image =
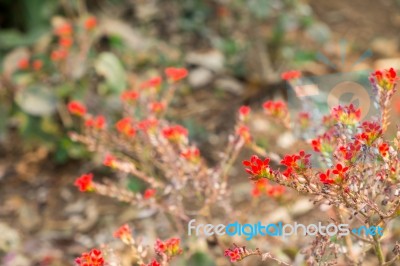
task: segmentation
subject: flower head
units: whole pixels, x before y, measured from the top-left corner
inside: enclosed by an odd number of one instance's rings
[[[100,115],[99,116],[93,117],[88,118],[85,122],[85,126],[89,128],[94,128],[100,130],[105,128],[106,124],[106,120],[104,116]]]
[[[65,48],[65,49],[69,49],[72,45],[73,44],[73,40],[72,38],[68,36],[69,37],[61,37],[59,40],[59,46]]]
[[[310,160],[311,154],[306,154],[304,151],[300,151],[299,154],[287,155],[286,154],[282,160],[281,159],[281,164],[284,165],[288,168],[292,169],[295,173],[302,173],[307,169],[311,167],[311,163]]]
[[[41,60],[37,59],[33,61],[32,65],[34,70],[37,71],[41,70],[42,69],[43,63]]]
[[[332,171],[328,169],[325,173],[320,173],[319,176],[321,182],[325,184],[333,184],[335,182],[330,176],[331,172]]]
[[[357,109],[353,104],[351,104],[347,106],[342,106],[340,105],[332,109],[331,115],[336,121],[341,123],[345,125],[353,125],[357,123],[360,120],[361,116],[361,109]]]
[[[240,125],[236,131],[236,134],[241,138],[243,139],[245,143],[249,143],[253,140],[252,139],[249,128],[246,126],[242,125],[241,127]]]
[[[178,142],[185,141],[187,138],[188,134],[188,130],[185,128],[179,125],[174,125],[176,126],[171,126],[167,127],[162,130],[162,135],[167,139],[173,142]]]
[[[232,249],[228,249],[224,251],[224,256],[229,258],[231,262],[237,262],[242,260],[242,253],[238,247],[236,247]]]
[[[142,89],[153,88],[158,88],[161,84],[162,82],[162,78],[158,76],[153,78],[152,78],[142,83],[140,86]]]
[[[58,26],[55,30],[55,34],[59,36],[68,36],[72,35],[73,29],[71,24],[67,22],[64,22],[64,23]]]
[[[165,104],[162,102],[152,102],[151,104],[150,102],[149,108],[151,112],[156,113],[161,113],[165,108]]]
[[[266,101],[265,103],[264,101],[263,107],[266,113],[270,116],[277,119],[283,119],[287,117],[288,113],[287,105],[282,101]]]
[[[188,70],[184,68],[180,68],[170,67],[165,69],[165,73],[169,80],[175,82],[180,80],[184,78],[188,75]]]
[[[72,102],[68,103],[68,109],[71,114],[79,116],[82,116],[86,114],[86,107],[84,105],[77,101],[70,101]]]
[[[192,147],[190,148],[185,149],[187,150],[182,151],[180,155],[182,157],[190,162],[197,164],[200,160],[200,152],[198,148],[196,147]]]
[[[109,154],[107,154],[103,162],[104,165],[109,167],[114,168],[116,165],[116,159],[113,155]]]
[[[343,165],[339,163],[338,162],[332,172],[333,174],[337,175],[337,176],[339,180],[340,181],[344,179],[345,175],[349,168],[350,167],[343,167]]]
[[[380,153],[382,157],[386,157],[388,154],[389,149],[389,145],[388,144],[384,142],[385,143],[383,143],[378,146],[379,152]]]
[[[146,189],[143,195],[144,200],[145,199],[149,199],[155,196],[156,192],[156,190],[154,189],[149,188],[147,189]]]
[[[158,124],[158,120],[154,118],[151,118],[140,121],[137,125],[138,129],[145,131],[145,132],[152,131],[156,128]]]
[[[311,118],[309,113],[307,112],[300,112],[298,115],[300,127],[303,129],[305,129],[309,128],[311,122]]]
[[[57,49],[53,51],[52,50],[51,56],[51,60],[54,62],[60,61],[66,59],[66,58],[68,55],[68,51],[64,49]]]
[[[154,247],[156,253],[159,254],[164,254],[169,258],[180,254],[181,252],[182,254],[182,250],[180,247],[180,239],[178,238],[170,238],[164,242],[159,239],[157,239]]]
[[[362,123],[361,128],[363,129],[362,133],[356,135],[356,139],[361,142],[369,146],[371,146],[374,141],[380,136],[381,136],[383,132],[381,127],[380,127],[379,123],[375,122],[366,121]]]
[[[97,21],[96,17],[92,16],[91,16],[87,18],[84,23],[84,27],[86,30],[90,30],[94,29],[97,25]]]
[[[301,77],[301,72],[299,71],[294,70],[290,71],[284,72],[281,74],[281,78],[284,80],[288,80],[297,79]]]
[[[396,72],[393,68],[389,68],[391,69],[379,70],[378,70],[371,74],[370,79],[371,83],[375,84],[373,85],[378,85],[381,90],[385,90],[388,91],[392,90],[395,86],[396,83],[399,79]]]
[[[139,96],[139,93],[137,91],[131,90],[130,91],[126,91],[121,94],[121,100],[125,102],[133,102],[137,100]]]
[[[136,131],[132,125],[132,120],[130,117],[126,117],[124,118],[123,118],[116,123],[116,128],[120,133],[125,135],[129,137],[132,137],[136,135]]]
[[[239,109],[239,119],[242,121],[248,120],[246,119],[248,118],[251,111],[250,107],[248,106],[241,106]]]
[[[248,167],[244,170],[251,175],[251,179],[256,180],[256,181],[262,178],[266,178],[270,179],[273,177],[273,173],[269,166],[270,159],[268,158],[261,160],[258,156],[254,155],[249,159],[251,160],[243,161],[243,166]]]
[[[29,59],[27,58],[23,58],[19,60],[18,64],[18,68],[21,70],[27,70],[29,67]]]
[[[154,259],[148,264],[143,264],[140,266],[161,266],[161,264],[157,261]]]
[[[93,174],[91,173],[87,173],[89,174],[84,174],[75,180],[74,185],[78,187],[81,192],[84,192],[91,191],[94,189],[92,180],[93,178]]]
[[[75,259],[75,263],[79,265],[80,266],[104,266],[105,264],[105,259],[104,261],[103,255],[101,251],[96,249],[92,249],[89,253],[83,253],[80,255],[82,256]]]
[[[114,238],[118,238],[122,240],[124,243],[128,244],[132,242],[133,241],[131,228],[130,228],[128,224],[125,224],[121,226],[113,233]]]

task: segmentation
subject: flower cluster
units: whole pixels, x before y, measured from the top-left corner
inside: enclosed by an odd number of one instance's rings
[[[29,58],[23,58],[19,60],[18,65],[18,69],[24,71],[29,70],[29,68],[31,68],[35,71],[38,71],[42,69],[43,65],[43,61],[39,59],[36,59],[32,61],[31,62]]]
[[[233,247],[235,248],[230,248],[225,250],[224,252],[224,256],[229,258],[231,262],[238,262],[242,260],[243,258],[242,253],[239,247]]]
[[[178,238],[171,238],[165,241],[161,241],[160,239],[157,239],[154,248],[156,253],[161,255],[164,254],[169,258],[171,258],[178,255],[182,253],[182,249],[180,247],[180,239]]]
[[[253,197],[258,197],[264,193],[265,194],[270,197],[280,197],[285,191],[285,187],[280,185],[271,185],[268,181],[267,179],[259,179],[258,181],[254,182],[252,192],[251,192]]]
[[[377,85],[383,90],[387,90],[388,91],[393,90],[396,84],[396,83],[399,79],[396,72],[393,68],[389,68],[391,69],[379,70],[375,71],[370,77],[370,80],[372,84]]]
[[[286,104],[282,101],[266,101],[263,105],[263,107],[266,113],[270,116],[277,119],[283,119],[287,117],[288,113],[288,109]]]
[[[75,259],[75,263],[79,266],[103,266],[105,265],[105,261],[103,257],[103,255],[101,251],[96,249],[92,249],[89,253],[82,253],[81,256]]]
[[[94,189],[92,180],[93,178],[93,174],[91,173],[87,173],[89,174],[84,174],[80,176],[80,177],[76,179],[74,185],[78,187],[78,189],[82,192],[86,192],[93,191]]]
[[[128,224],[124,224],[115,231],[113,235],[116,238],[121,239],[121,241],[127,244],[133,244],[132,231]]]
[[[268,158],[261,160],[258,156],[254,155],[249,159],[251,160],[247,160],[243,161],[243,165],[248,168],[245,168],[246,172],[250,174],[252,180],[258,180],[264,178],[270,179],[273,178],[274,174],[272,170],[270,169],[269,165],[270,159]]]
[[[290,71],[284,72],[281,74],[281,78],[284,80],[288,80],[299,79],[301,76],[301,72],[296,70],[292,70]]]
[[[305,151],[300,151],[299,154],[287,155],[286,154],[282,160],[281,159],[281,164],[287,167],[286,171],[283,174],[287,177],[291,177],[293,173],[294,174],[304,174],[307,169],[311,168],[311,164],[310,160],[311,154],[306,154]]]
[[[171,126],[167,127],[162,130],[162,134],[164,137],[172,142],[181,143],[181,142],[185,142],[187,139],[188,134],[188,130],[182,126],[178,125],[174,125],[176,126]]]
[[[331,114],[332,116],[336,121],[345,125],[354,125],[360,121],[361,115],[361,109],[357,109],[353,104],[351,104],[347,106],[343,106],[339,105],[339,106],[333,108]]]

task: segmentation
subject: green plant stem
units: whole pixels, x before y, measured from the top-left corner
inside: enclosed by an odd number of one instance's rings
[[[379,261],[379,265],[383,265],[385,264],[384,257],[380,242],[377,235],[375,235],[373,236],[374,242],[375,251]]]

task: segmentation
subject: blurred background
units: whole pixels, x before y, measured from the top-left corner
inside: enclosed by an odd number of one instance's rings
[[[80,99],[91,109],[111,117],[120,110],[119,97],[121,91],[161,72],[168,66],[186,67],[190,73],[185,83],[176,96],[169,118],[187,127],[194,142],[199,145],[211,165],[218,160],[217,154],[235,123],[234,113],[242,105],[254,106],[255,114],[262,113],[261,103],[267,99],[288,97],[287,84],[281,80],[281,72],[294,69],[299,70],[307,77],[391,67],[400,69],[400,0],[319,1],[315,0],[108,0],[0,0],[0,7],[0,265],[72,265],[71,261],[87,247],[106,242],[117,225],[140,218],[143,214],[114,201],[91,195],[82,195],[72,185],[74,179],[83,172],[94,171],[112,177],[112,173],[98,166],[98,160],[81,146],[69,139],[68,132],[75,129],[65,105],[72,99]],[[260,146],[273,148],[278,154],[284,152],[286,147],[275,147],[275,138],[281,133],[256,119],[254,126],[260,136],[264,136],[260,141]],[[69,41],[62,37],[65,33],[58,31],[66,22],[73,26],[73,38]],[[240,182],[247,182],[240,165],[234,173],[239,189],[243,189]],[[144,188],[132,177],[126,185],[133,191],[140,191]],[[400,110],[400,103],[393,106],[393,116],[396,121]],[[354,65],[367,50],[369,55]],[[213,265],[211,261],[191,265]]]

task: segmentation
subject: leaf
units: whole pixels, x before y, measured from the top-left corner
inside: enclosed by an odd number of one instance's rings
[[[215,266],[215,263],[214,263],[212,258],[207,254],[202,252],[196,252],[191,256],[185,265],[198,266]]]
[[[127,79],[125,71],[119,59],[113,54],[109,52],[102,52],[99,56],[95,63],[95,68],[97,73],[105,78],[108,89],[112,92],[117,93],[121,92],[126,88],[127,84]]]
[[[33,85],[22,90],[17,93],[16,97],[16,101],[23,111],[31,115],[38,116],[52,115],[56,110],[57,100],[56,96],[53,91],[46,87],[42,85],[36,84],[38,85]]]

